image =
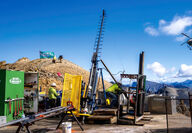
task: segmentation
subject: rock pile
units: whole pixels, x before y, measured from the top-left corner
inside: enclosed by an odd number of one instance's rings
[[[58,76],[57,74],[58,72],[62,74],[64,77],[65,73],[68,73],[74,75],[82,75],[83,79],[83,80],[86,84],[88,81],[89,76],[89,72],[88,71],[73,63],[67,60],[63,60],[63,61],[61,64],[57,59],[56,63],[52,63],[52,59],[38,59],[30,61],[28,58],[25,57],[20,59],[19,60],[12,64],[6,64],[6,62],[4,61],[0,62],[0,69],[15,70],[27,72],[38,72],[39,74],[39,88],[40,86],[42,90],[47,92],[48,88],[49,88],[51,83],[54,82],[58,85],[57,86],[58,90],[61,90],[63,87],[63,78]],[[105,88],[108,88],[112,84],[106,81],[105,82]],[[102,85],[100,81],[99,88],[100,90],[102,87]]]

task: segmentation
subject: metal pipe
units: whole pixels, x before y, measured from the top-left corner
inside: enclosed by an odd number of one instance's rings
[[[46,109],[45,112],[49,111],[60,108],[62,107],[60,106],[52,108],[49,109]]]
[[[101,67],[100,72],[101,78],[102,80],[103,90],[105,101],[107,99],[106,96],[105,88],[103,76],[102,69]]]
[[[65,107],[59,107],[61,108],[51,110],[49,111],[36,114],[33,116],[37,117],[41,115],[45,115],[51,113],[63,110],[63,111],[67,111],[67,108]]]
[[[54,116],[58,115],[64,112],[62,111],[58,112],[53,114],[51,113],[43,117],[38,118],[36,119],[32,119],[29,121],[30,123],[38,121],[44,119]]]
[[[136,94],[138,95],[137,98],[138,98],[137,101],[138,102],[137,105],[138,106],[137,109],[137,115],[143,115],[144,109],[144,100],[145,94],[141,94],[142,91],[144,91],[144,76],[143,78],[144,70],[144,54],[143,50],[140,54],[139,63],[139,70],[138,74],[139,76],[137,81],[138,83],[138,89],[141,90],[139,93]]]
[[[117,80],[116,80],[108,68],[105,64],[102,59],[100,60],[101,62],[104,66],[112,78],[115,82],[117,84],[118,84]]]
[[[144,74],[144,51],[141,52],[143,53],[140,53],[139,67],[139,74],[142,75]]]
[[[3,127],[11,125],[24,121],[29,120],[29,117],[25,117],[27,118],[23,118],[16,120],[11,121],[7,123],[3,124],[0,125],[0,128]]]
[[[169,100],[165,98],[165,103],[166,115],[166,119],[167,129],[167,133],[169,133],[169,127],[168,122],[169,124],[168,119],[168,115],[167,104],[167,100]]]
[[[139,86],[137,84],[136,95],[135,101],[134,112],[134,124],[136,124],[137,111],[138,107],[137,108],[138,104],[138,94]],[[140,78],[137,78],[137,83],[139,79]]]
[[[192,124],[192,96],[190,92],[188,92],[189,100],[189,106],[191,107],[189,107],[191,119],[191,126]]]
[[[11,99],[5,100],[5,102],[14,101],[20,100],[24,100],[24,98],[14,98],[16,99]]]
[[[3,127],[15,124],[26,121],[31,121],[29,120],[33,121],[37,121],[36,120],[35,118],[40,116],[41,115],[47,115],[51,113],[53,113],[59,111],[67,111],[67,108],[65,107],[58,107],[60,108],[56,107],[58,108],[53,108],[53,110],[48,110],[50,111],[43,112],[33,115],[23,118],[17,120],[11,121],[7,123],[0,125],[0,128]],[[43,117],[46,118],[46,117],[47,116]]]
[[[141,54],[140,52],[139,66],[139,70],[138,74],[141,75],[145,74],[144,73],[144,54],[143,50]],[[139,89],[143,89],[143,85],[144,79],[143,78],[139,78],[138,82],[139,80]]]

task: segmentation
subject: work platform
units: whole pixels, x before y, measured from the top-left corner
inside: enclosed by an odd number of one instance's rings
[[[103,108],[105,109],[99,109],[95,110],[93,115],[87,118],[85,121],[86,124],[111,124],[128,125],[133,125],[142,126],[147,122],[145,121],[149,121],[153,118],[151,117],[147,117],[143,115],[141,116],[136,116],[136,123],[134,123],[135,119],[133,115],[128,115],[130,114],[124,115],[120,118],[122,119],[118,119],[117,117],[118,111],[117,109]]]
[[[93,115],[87,118],[85,122],[85,123],[92,124],[113,124],[117,123],[117,109],[113,109],[105,108],[104,109],[100,109],[94,110],[94,111]]]

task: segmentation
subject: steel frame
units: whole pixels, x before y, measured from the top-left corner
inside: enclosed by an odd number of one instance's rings
[[[50,109],[45,112],[43,112],[33,115],[31,115],[27,117],[16,120],[0,125],[0,128],[12,125],[18,124],[18,129],[17,127],[16,133],[18,133],[22,130],[21,129],[25,127],[28,133],[32,133],[31,132],[29,128],[33,123],[34,125],[34,122],[50,117],[55,116],[61,114],[62,114],[63,117],[61,119],[56,129],[57,129],[61,126],[60,125],[64,119],[67,115],[72,115],[73,119],[74,118],[81,129],[83,132],[84,130],[80,123],[77,119],[75,115],[74,115],[72,111],[76,110],[74,108],[66,107],[57,107],[55,108]],[[41,118],[40,116],[43,115],[45,116]],[[70,114],[68,113],[69,111],[70,113]],[[40,118],[38,118],[39,116]]]

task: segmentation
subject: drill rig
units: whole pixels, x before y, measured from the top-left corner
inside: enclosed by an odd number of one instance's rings
[[[96,93],[98,77],[99,69],[99,65],[101,49],[102,44],[103,40],[104,25],[105,17],[105,11],[103,10],[99,27],[97,36],[96,37],[94,48],[94,50],[91,62],[92,62],[92,65],[90,71],[89,80],[86,91],[85,92],[85,97],[84,112],[85,112],[89,114],[93,114],[92,113],[96,105]]]

